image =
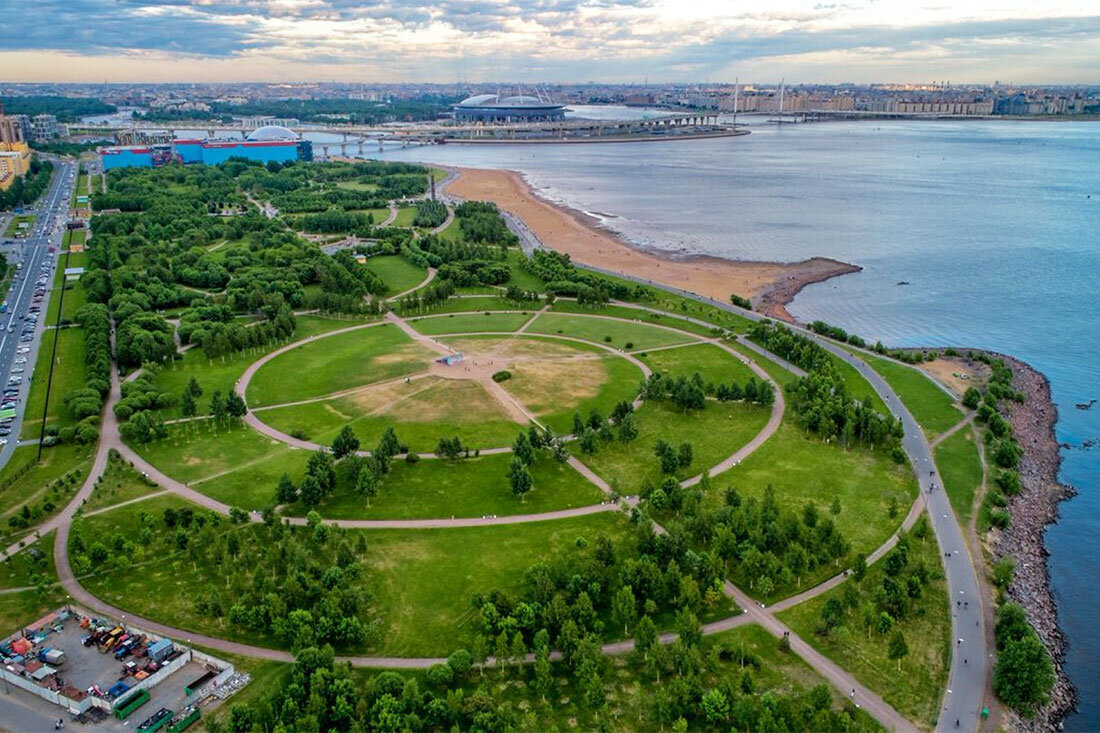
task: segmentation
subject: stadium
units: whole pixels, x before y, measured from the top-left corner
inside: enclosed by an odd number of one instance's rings
[[[130,166],[151,167],[162,165],[170,162],[216,164],[224,162],[232,158],[242,158],[264,162],[275,161],[282,163],[293,160],[312,160],[312,147],[310,141],[301,139],[291,130],[278,126],[265,126],[255,130],[242,140],[205,139],[177,139],[166,145],[106,147],[99,150],[104,170]]]
[[[516,122],[554,120],[563,120],[565,116],[565,106],[557,103],[544,94],[528,95],[521,94],[506,96],[498,94],[479,94],[467,98],[452,107],[454,117],[457,121],[472,122]]]

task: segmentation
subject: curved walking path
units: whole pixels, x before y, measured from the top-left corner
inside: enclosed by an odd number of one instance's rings
[[[386,219],[377,226],[382,227],[387,227],[393,224],[397,217],[399,212],[398,208],[394,202],[390,201],[388,204],[388,215]]]
[[[440,225],[431,229],[430,233],[434,235],[438,235],[453,223],[455,216],[454,208],[443,202],[447,211],[447,216],[444,222]]]
[[[101,439],[92,471],[72,502],[52,522],[59,532],[53,550],[61,584],[79,604],[120,618],[127,613],[101,601],[85,591],[73,576],[68,560],[67,545],[72,518],[106,467],[109,450],[114,448],[141,470],[168,490],[215,511],[227,513],[228,507],[166,476],[149,464],[122,442],[112,408],[119,397],[118,371],[113,369],[111,393],[104,418]],[[888,728],[894,730],[912,730],[914,726],[874,694],[784,626],[773,614],[793,603],[766,610],[727,581],[726,592],[745,612],[704,626],[704,633],[714,633],[748,623],[758,623],[775,635],[789,634],[792,648],[840,690],[852,689],[863,707]],[[416,528],[512,523],[516,521],[539,521],[555,516],[568,516],[620,509],[614,503],[552,513],[511,517],[485,517],[454,520],[324,520],[337,526],[360,528],[398,526]],[[130,614],[130,622],[156,632],[206,645],[223,651],[282,661],[293,661],[289,653],[205,636],[170,627]],[[440,658],[406,658],[353,656],[341,658],[363,666],[406,668],[420,668],[441,662]],[[266,360],[319,337],[315,336],[280,348],[250,366],[246,371],[249,379]],[[826,591],[843,581],[844,573],[798,595],[802,601]],[[628,652],[634,644],[627,640],[603,646],[604,652],[610,654]],[[381,325],[376,322],[336,330],[323,336]],[[779,390],[772,415],[782,415],[782,394]],[[905,521],[915,520],[920,512],[919,498]],[[896,535],[875,552],[880,558],[896,540]],[[241,395],[248,382],[243,376],[235,388]],[[726,345],[720,346],[744,361],[745,356]],[[904,409],[895,395],[893,405],[885,394],[886,404]],[[661,635],[661,642],[674,640],[675,634]],[[305,524],[305,518],[290,518],[292,524]],[[876,390],[881,387],[865,374]],[[903,418],[908,439],[911,429]],[[850,358],[869,371],[857,357]],[[920,433],[920,438],[927,450],[927,442]],[[261,521],[259,517],[252,515],[252,521]],[[773,355],[765,354],[774,360],[782,362]],[[941,491],[931,496],[944,496]]]
[[[392,296],[386,298],[386,301],[393,301],[418,290],[430,284],[435,278],[437,274],[437,270],[433,267],[429,267],[425,278],[416,285]]]

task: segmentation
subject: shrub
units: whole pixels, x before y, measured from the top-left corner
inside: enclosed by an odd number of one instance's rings
[[[511,378],[511,373],[507,370],[502,370],[497,372],[492,375],[492,379],[496,382],[500,383],[505,381]]]

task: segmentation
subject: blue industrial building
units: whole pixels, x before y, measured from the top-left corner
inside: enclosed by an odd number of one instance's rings
[[[275,126],[258,128],[242,140],[210,140],[182,139],[163,145],[100,148],[100,152],[104,170],[126,167],[153,167],[172,162],[214,165],[225,162],[232,158],[243,158],[267,163],[273,161],[281,163],[297,160],[312,160],[312,146],[310,141],[301,139],[287,128]]]

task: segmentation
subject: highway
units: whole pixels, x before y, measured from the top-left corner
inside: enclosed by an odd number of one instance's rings
[[[13,268],[20,266],[3,298],[7,305],[4,313],[0,314],[0,378],[6,390],[11,376],[22,377],[17,396],[16,415],[10,426],[10,434],[0,438],[6,441],[0,448],[0,467],[7,464],[18,442],[31,381],[46,326],[46,315],[52,291],[73,186],[77,164],[55,161],[56,172],[49,189],[27,213],[34,213],[36,217],[31,232],[24,238],[14,239],[12,244],[2,243],[0,250]],[[32,304],[39,307],[37,323],[27,318]],[[33,323],[33,335],[30,341],[23,341],[23,330]],[[35,292],[44,289],[40,300],[35,304]],[[16,374],[12,375],[12,369],[22,369]],[[44,287],[38,285],[45,276]],[[49,359],[51,355],[45,354],[42,358]]]

